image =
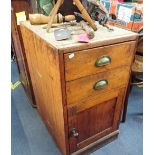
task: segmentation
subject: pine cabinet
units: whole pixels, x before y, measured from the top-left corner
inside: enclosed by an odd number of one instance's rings
[[[48,33],[39,25],[32,26],[28,21],[21,24],[21,29],[25,50],[27,60],[37,105],[40,114],[49,131],[55,140],[56,143],[63,155],[73,155],[86,153],[87,154],[100,146],[109,142],[117,138],[119,131],[119,124],[123,107],[125,94],[129,79],[131,66],[134,56],[135,48],[137,40],[137,34],[129,31],[114,27],[114,31],[110,32],[105,28],[100,25],[97,25],[98,29],[95,33],[95,38],[86,44],[78,43],[76,39],[77,35],[72,35],[71,39],[62,41],[56,41],[53,33],[53,29]],[[68,27],[70,30],[72,27]]]

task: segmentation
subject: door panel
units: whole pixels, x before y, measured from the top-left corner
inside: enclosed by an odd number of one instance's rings
[[[102,103],[96,106],[89,109],[78,114],[77,115],[77,129],[79,133],[78,142],[79,143],[84,140],[108,128],[112,128],[113,122],[114,111],[116,102],[116,98],[115,98],[111,100],[106,102],[103,105]]]
[[[83,111],[77,112],[76,112],[72,115],[70,115],[69,120],[70,148],[70,152],[74,152],[86,146],[107,135],[118,129],[118,125],[120,116],[121,109],[123,104],[123,98],[125,90],[125,88],[121,89],[120,89],[117,97],[114,97],[109,100],[103,102]]]

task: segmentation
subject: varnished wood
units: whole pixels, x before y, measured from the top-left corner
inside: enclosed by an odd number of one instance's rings
[[[102,143],[106,143],[117,137],[122,109],[123,105],[131,68],[131,63],[134,55],[134,51],[137,35],[131,32],[117,28],[113,28],[115,29],[114,33],[110,33],[99,26],[99,30],[95,32],[95,37],[91,40],[89,44],[83,44],[75,42],[76,35],[72,35],[72,39],[59,42],[55,41],[53,34],[53,30],[48,33],[38,25],[33,27],[29,22],[23,22],[21,26],[25,50],[31,77],[39,112],[43,119],[49,131],[55,140],[63,155],[87,154],[91,150],[98,147]],[[95,66],[96,59],[105,54],[111,56],[112,60],[111,64],[97,68]],[[94,90],[94,84],[98,81],[104,79],[108,80],[108,85],[100,90]],[[101,37],[102,32],[105,36]]]
[[[66,150],[65,135],[65,129],[64,125],[65,125],[63,114],[64,113],[62,101],[61,82],[60,78],[59,56],[58,51],[55,51],[51,48],[50,48],[46,42],[42,42],[42,40],[24,27],[21,26],[24,44],[26,52],[26,56],[28,61],[28,65],[30,69],[31,79],[32,77],[32,83],[35,91],[36,101],[38,106],[38,110],[40,111],[42,117],[50,127],[50,130],[63,154],[66,154]]]
[[[27,20],[28,18],[28,14],[33,12],[31,4],[31,0],[11,0],[11,6],[14,8],[14,12],[18,12],[25,11]]]
[[[67,108],[66,104],[67,106],[66,94],[65,87],[66,89],[65,77],[64,62],[63,53],[59,53],[59,61],[60,73],[61,77],[60,75],[61,81],[61,90],[62,96],[63,112],[64,120],[65,136],[66,150],[66,154],[69,154],[69,145],[68,132],[69,134],[68,127],[68,119]]]
[[[101,103],[86,110],[82,112],[76,114],[77,127],[78,133],[79,131],[78,143],[82,142],[82,141],[90,139],[90,137],[91,137],[96,134],[104,131],[105,130],[110,130],[112,127],[113,121],[114,109],[115,111],[116,98],[115,98],[103,103]],[[79,148],[82,144],[77,144]]]
[[[31,79],[29,73],[29,69],[27,65],[27,61],[25,57],[25,53],[23,45],[23,43],[21,35],[20,29],[17,24],[15,14],[14,8],[12,8],[11,13],[12,20],[11,21],[11,31],[12,41],[11,43],[14,48],[14,52],[16,56],[17,64],[19,73],[19,77],[21,82],[28,97],[33,107],[36,107],[35,99],[33,90],[31,82]],[[15,2],[14,4],[16,4]],[[20,7],[19,9],[21,9]]]
[[[135,72],[131,69],[133,68],[131,66],[130,75],[130,76],[127,89],[126,93],[124,97],[124,104],[122,116],[122,122],[124,123],[126,120],[127,110],[128,104],[128,100],[132,87],[132,82],[134,78],[134,76],[138,75],[142,75],[144,73],[142,72]],[[135,54],[133,55],[140,54],[138,55],[143,55],[143,35],[141,34],[137,40],[137,46],[135,46],[134,52]],[[132,63],[133,66],[134,62],[135,57],[133,56]]]
[[[118,129],[117,131],[115,131],[105,136],[100,139],[99,139],[93,143],[92,143],[89,145],[71,154],[72,155],[88,155],[93,152],[100,148],[101,147],[102,147],[107,144],[115,140],[116,139],[117,139],[119,133]]]
[[[106,72],[104,72],[94,75],[89,76],[72,81],[70,81],[66,83],[67,99],[67,104],[71,104],[80,102],[80,101],[90,97],[93,96],[100,94],[101,95],[106,92],[112,90],[110,89],[118,88],[122,86],[127,84],[129,75],[130,66],[126,66],[124,67],[118,68],[114,70],[110,70]],[[99,90],[94,90],[93,88],[96,82],[103,79],[108,80],[108,85],[103,88]]]
[[[74,57],[72,58],[70,58],[71,53],[65,54],[65,68],[66,80],[68,81],[76,79],[81,77],[98,73],[116,68],[131,63],[132,56],[132,52],[135,46],[135,42],[134,41],[132,42],[124,43],[116,45],[102,47],[100,48],[94,48],[89,50],[74,52]],[[101,67],[96,67],[95,64],[98,58],[99,58],[104,55],[109,56],[111,59],[111,63]]]
[[[78,138],[72,137],[70,137],[70,148],[71,152],[74,152],[78,150],[83,148],[99,139],[104,136],[118,129],[119,121],[121,112],[121,108],[123,104],[124,94],[126,87],[119,89],[119,93],[117,97],[114,97],[109,100],[108,100],[90,108],[76,114],[70,117],[69,118],[69,124],[70,131],[72,128],[76,128],[79,134]],[[76,143],[76,148],[75,146]]]
[[[127,109],[128,104],[128,100],[131,88],[131,84],[130,86],[131,82],[131,77],[130,77],[127,87],[127,89],[124,102],[123,111],[122,109],[123,112],[121,118],[123,120],[120,120],[124,123],[126,119]]]
[[[101,95],[100,93],[93,96],[89,96],[88,98],[85,98],[78,103],[75,103],[67,106],[68,108],[68,115],[71,116],[75,114],[76,113],[80,112],[96,105],[101,103],[102,101],[106,101],[112,99],[110,98],[114,98],[118,96],[119,90],[118,88],[114,89],[111,89],[111,90],[104,93],[104,95]]]
[[[77,35],[72,35],[71,39],[66,40],[62,41],[56,41],[54,35],[54,30],[58,28],[52,28],[50,31],[50,33],[46,33],[46,30],[41,27],[43,26],[39,25],[31,25],[29,21],[25,21],[27,22],[23,22],[24,26],[31,30],[31,31],[44,40],[51,46],[56,50],[59,50],[60,52],[67,53],[73,53],[76,51],[87,50],[93,48],[97,48],[105,46],[110,45],[116,44],[124,42],[133,41],[137,39],[138,35],[138,34],[119,28],[110,26],[108,27],[112,27],[114,29],[113,33],[109,32],[106,28],[96,23],[98,30],[93,33],[95,33],[95,37],[88,43],[81,43],[77,42]],[[68,29],[71,30],[79,29],[82,27],[77,25],[78,26],[72,27],[73,26],[68,26]],[[79,31],[76,32],[84,32],[83,30]]]

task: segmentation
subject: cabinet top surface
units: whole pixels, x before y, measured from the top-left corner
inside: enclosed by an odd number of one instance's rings
[[[109,26],[110,27],[114,29],[114,31],[110,32],[107,29],[107,28],[100,25],[99,25],[97,21],[96,24],[98,29],[99,30],[95,31],[95,37],[88,42],[90,43],[78,43],[77,40],[78,35],[84,33],[84,32],[80,26],[67,26],[68,29],[71,30],[71,38],[66,40],[60,41],[56,41],[54,35],[54,30],[59,28],[51,28],[49,33],[46,32],[46,29],[43,28],[43,25],[31,25],[29,21],[26,21],[21,23],[21,25],[26,27],[42,39],[46,41],[48,44],[54,48],[64,52],[69,52],[75,50],[82,50],[90,48],[98,47],[100,46],[107,45],[124,42],[125,41],[136,40],[137,36],[137,34],[133,32],[123,29],[117,27]]]

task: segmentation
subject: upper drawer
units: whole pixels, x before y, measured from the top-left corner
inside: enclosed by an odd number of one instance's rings
[[[111,69],[124,65],[130,65],[132,58],[135,45],[135,41],[131,41],[133,42],[130,42],[119,44],[108,46],[97,48],[81,51],[76,52],[72,53],[64,54],[65,64],[65,71],[66,81],[74,80],[75,79],[89,75],[98,73]]]

